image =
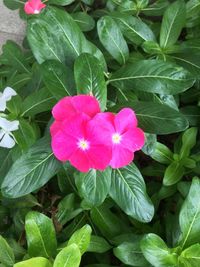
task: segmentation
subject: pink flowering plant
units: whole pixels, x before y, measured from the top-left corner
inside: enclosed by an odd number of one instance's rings
[[[198,129],[200,122],[200,85],[200,41],[200,6],[198,0],[122,0],[4,0],[4,5],[13,10],[19,10],[19,14],[26,24],[26,32],[22,47],[12,41],[8,41],[4,44],[0,58],[0,216],[0,267],[115,267],[119,266],[148,267],[193,267],[200,266],[200,180],[200,143],[198,137]]]

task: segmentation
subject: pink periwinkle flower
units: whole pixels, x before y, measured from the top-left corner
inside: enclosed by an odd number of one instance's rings
[[[92,121],[96,128],[96,131],[100,131],[104,138],[106,144],[112,147],[112,157],[109,165],[113,168],[120,168],[125,166],[131,163],[134,158],[134,152],[141,149],[145,142],[145,138],[144,133],[141,129],[137,127],[137,119],[133,110],[129,108],[123,108],[119,113],[115,115],[112,113],[106,112],[108,113],[100,113],[96,115]]]
[[[94,97],[86,95],[78,95],[80,96],[66,97],[60,100],[54,107],[52,112],[55,120],[50,129],[52,140],[52,148],[55,155],[60,161],[68,161],[81,172],[88,172],[90,169],[103,170],[110,165],[112,168],[119,168],[127,165],[134,159],[134,152],[141,149],[145,141],[144,133],[141,129],[137,127],[137,119],[134,112],[129,108],[123,108],[118,114],[108,113],[110,112],[101,113],[98,101]]]
[[[95,125],[89,116],[83,113],[79,113],[81,114],[76,115],[70,119],[65,120],[59,123],[59,131],[58,131],[52,135],[52,148],[55,155],[59,160],[64,161],[70,160],[68,161],[81,172],[88,172],[92,168],[98,170],[104,170],[108,165],[110,161],[111,157],[111,147],[104,142],[104,138],[101,132],[96,131]]]
[[[29,0],[25,3],[24,8],[24,10],[26,14],[39,14],[44,7],[45,9],[46,5],[40,0]]]
[[[51,135],[53,135],[59,131],[60,127],[60,123],[64,120],[69,120],[75,116],[75,115],[83,113],[87,115],[91,118],[93,118],[96,114],[100,112],[100,107],[99,103],[95,97],[87,95],[79,95],[77,96],[70,96],[62,98],[54,107],[52,111],[53,116],[55,120],[51,127]]]

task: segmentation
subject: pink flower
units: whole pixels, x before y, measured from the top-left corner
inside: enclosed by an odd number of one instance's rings
[[[89,116],[83,113],[75,114],[71,119],[64,120],[59,123],[59,129],[55,134],[55,131],[52,135],[52,148],[55,155],[59,160],[64,161],[69,160],[72,165],[82,172],[88,172],[92,168],[99,170],[104,170],[108,165],[112,156],[111,153],[111,146],[107,145],[101,131],[96,131],[96,125],[94,124]]]
[[[110,166],[114,168],[120,168],[127,165],[131,163],[134,157],[134,152],[141,149],[145,141],[145,137],[143,131],[137,127],[137,119],[134,112],[129,108],[123,108],[119,113],[115,115],[112,113],[100,113],[95,116],[91,123],[98,133],[99,131],[104,138],[104,143],[112,148],[112,158],[110,162]]]
[[[42,9],[46,7],[46,5],[45,4],[40,1],[42,0],[29,0],[25,3],[24,8],[24,10],[26,14],[39,14]]]
[[[55,120],[51,127],[51,134],[53,135],[59,131],[60,127],[60,123],[64,120],[69,120],[75,115],[83,113],[87,115],[91,118],[95,116],[96,114],[100,112],[100,108],[99,103],[95,97],[87,95],[80,95],[76,96],[70,96],[62,98],[54,107],[52,111],[53,116]]]

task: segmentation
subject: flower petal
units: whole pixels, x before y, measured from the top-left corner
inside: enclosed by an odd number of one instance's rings
[[[4,118],[0,118],[0,128],[1,128],[6,131],[10,132],[13,131],[18,130],[19,126],[19,121],[8,121],[8,120]]]
[[[97,100],[94,97],[86,95],[77,95],[79,96],[70,97],[66,97],[60,100],[54,107],[52,111],[53,117],[57,120],[63,120],[70,119],[75,115],[82,113],[84,113],[89,116],[92,117],[97,114],[100,110],[99,104]]]
[[[15,146],[15,142],[13,138],[7,133],[5,133],[5,134],[2,138],[0,142],[0,147],[9,148],[11,148]]]
[[[89,171],[91,167],[90,160],[89,160],[86,152],[79,149],[70,157],[70,159],[69,160],[71,164],[72,165],[80,171],[83,172],[87,172]]]
[[[69,136],[65,136],[67,135],[61,131],[59,131],[52,137],[52,141],[51,144],[53,152],[57,159],[58,159],[61,161],[67,161],[76,150],[77,148],[76,142],[77,143],[76,139]]]
[[[123,108],[117,115],[116,113],[115,119],[115,123],[116,131],[121,134],[122,134],[129,129],[135,127],[137,127],[137,119],[135,114],[133,110],[129,108]]]
[[[67,97],[65,97],[60,100],[53,108],[52,112],[53,116],[55,119],[60,121],[64,120],[69,119],[74,115],[76,114],[76,111],[71,102],[71,96]]]
[[[13,97],[11,96],[16,96],[17,94],[15,90],[14,90],[10,87],[6,87],[4,90],[2,97],[7,101],[8,101]]]
[[[5,111],[6,109],[6,101],[1,95],[0,97],[0,111]]]
[[[127,149],[122,147],[123,146],[118,145],[114,145],[113,148],[112,154],[112,158],[110,162],[110,166],[113,168],[120,168],[125,166],[131,163],[134,158],[134,153]]]
[[[145,136],[143,131],[139,128],[134,128],[125,132],[122,136],[122,140],[120,145],[121,145],[129,150],[133,152],[139,150],[144,146],[145,140]]]
[[[71,100],[73,105],[77,112],[82,112],[86,114],[92,118],[93,117],[98,113],[100,112],[100,107],[99,103],[95,97],[87,95],[77,95],[79,96],[74,96]]]
[[[87,134],[89,136],[90,140],[96,140],[96,145],[98,139],[100,142],[101,143],[112,146],[112,139],[111,137],[112,135],[115,131],[114,125],[114,121],[115,115],[112,113],[107,112],[103,113],[99,113],[88,123]]]
[[[97,170],[105,170],[108,166],[110,162],[112,155],[112,151],[110,146],[100,145],[93,145],[95,146],[91,146],[90,150],[88,152],[88,158],[89,158],[91,163],[91,167]]]

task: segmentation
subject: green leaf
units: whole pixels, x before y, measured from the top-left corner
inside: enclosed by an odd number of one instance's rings
[[[19,127],[18,131],[14,132],[15,140],[16,138],[17,143],[23,152],[27,151],[27,149],[35,143],[37,139],[37,134],[35,130],[31,124],[27,121],[23,119],[20,119],[19,122]]]
[[[34,211],[30,211],[26,216],[25,223],[25,227],[28,246],[28,252],[31,257],[38,256],[40,256],[48,258],[55,256],[57,247],[56,234],[54,226],[52,220],[50,219],[46,216],[41,213]]]
[[[55,159],[49,144],[49,140],[47,138],[43,138],[38,140],[34,145],[16,161],[14,163],[7,174],[3,181],[1,189],[2,189],[2,193],[5,197],[12,198],[16,198],[27,194],[34,191],[42,186],[57,173],[60,168],[60,163]],[[12,178],[15,177],[15,179]]]
[[[13,265],[15,261],[15,259],[13,251],[5,239],[0,235],[0,261],[1,263],[6,265],[7,266],[13,266]]]
[[[179,243],[180,243],[182,248],[187,247],[196,243],[200,242],[200,193],[199,195],[200,187],[200,180],[196,177],[192,179],[192,184],[190,188],[189,193],[186,199],[183,204],[180,212],[179,221],[180,226],[182,233]]]
[[[166,0],[156,0],[158,1],[154,2],[148,6],[149,7],[143,9],[142,11],[145,15],[150,16],[161,16],[168,6],[169,4],[170,3]]]
[[[75,217],[82,212],[82,208],[78,207],[76,207],[75,199],[75,195],[76,194],[72,193],[66,196],[59,202],[58,206],[58,210],[56,214],[56,218],[60,224],[64,225],[65,224],[69,221],[73,219]]]
[[[180,181],[183,176],[185,172],[185,169],[181,161],[173,161],[167,168],[165,171],[165,172],[163,180],[163,184],[166,186],[170,186],[175,184],[179,181]]]
[[[200,63],[199,56],[196,56],[195,50],[194,52],[188,53],[188,49],[186,52],[181,53],[171,56],[173,60],[174,58],[176,62],[176,63],[181,66],[187,70],[192,74],[194,78],[199,79],[200,75]]]
[[[188,122],[187,120],[182,114],[175,110],[167,106],[167,105],[150,102],[136,101],[138,102],[127,102],[126,101],[124,105],[118,105],[113,109],[117,111],[121,108],[124,107],[128,107],[132,108],[135,112],[139,123],[139,127],[140,127],[146,132],[156,134],[166,134],[183,131],[187,128],[188,128]]]
[[[118,61],[119,64],[125,64],[126,61],[129,55],[129,52],[127,44],[117,24],[112,18],[108,16],[104,16],[98,21],[97,26],[97,27],[99,38],[101,42],[109,53],[111,54],[114,59]]]
[[[87,173],[80,173],[79,178],[77,182],[77,186],[81,195],[89,205],[94,206],[98,206],[103,203],[109,192],[111,184],[111,170],[112,169],[108,168],[104,171],[98,171],[93,169],[91,170]]]
[[[34,258],[20,262],[15,264],[14,267],[34,267],[38,266],[39,267],[52,267],[52,265],[49,260],[45,259],[47,258],[40,257],[36,257]]]
[[[163,49],[164,48],[168,47],[176,43],[181,32],[183,27],[185,26],[186,14],[186,9],[184,1],[180,0],[178,0],[170,5],[165,12],[163,18],[161,27],[160,38],[160,45]]]
[[[110,195],[113,199],[127,215],[142,222],[150,222],[154,214],[154,209],[153,205],[146,192],[146,188],[145,183],[141,174],[135,165],[132,164],[120,169],[113,170],[112,177],[112,182],[111,186]]]
[[[21,73],[26,73],[30,74],[30,68],[27,63],[25,58],[19,45],[18,45],[12,41],[7,41],[7,42],[3,47],[3,52],[1,56],[0,57],[0,63],[6,65],[14,67],[17,70]]]
[[[114,86],[122,90],[136,90],[148,92],[152,93],[156,93],[170,95],[174,95],[183,92],[193,86],[194,80],[189,72],[185,70],[181,67],[174,64],[157,60],[139,60],[134,63],[128,64],[124,66],[113,74],[109,82]]]
[[[0,170],[0,186],[2,183],[3,179],[6,175],[10,168],[12,164],[12,157],[11,153],[12,151],[5,148],[0,148],[0,163],[1,161]]]
[[[155,267],[173,267],[178,266],[178,255],[175,253],[173,253],[172,249],[168,248],[163,240],[158,236],[154,234],[149,234],[145,236],[141,242],[141,249],[143,253],[145,258]]]
[[[63,97],[71,95],[75,93],[70,87],[73,79],[73,74],[71,70],[63,64],[58,61],[54,60],[49,60],[44,62],[41,66],[41,70],[43,81],[45,84],[50,93],[54,96],[54,98],[58,100],[62,98]]]
[[[155,150],[153,152],[150,156],[155,160],[160,163],[164,164],[168,164],[172,163],[173,159],[173,154],[169,148],[163,144],[158,142],[156,142]]]
[[[196,244],[184,250],[181,254],[179,258],[179,261],[181,264],[182,262],[184,267],[199,267],[200,263],[200,244]]]
[[[78,26],[70,15],[66,11],[52,7],[48,7],[39,15],[41,16],[36,16],[28,21],[27,37],[32,50],[35,57],[40,64],[46,60],[52,59],[57,60],[69,66],[73,65],[75,59],[82,53],[91,53],[101,61],[103,66],[105,66],[105,61],[102,53],[91,43],[87,41],[85,37]]]
[[[195,146],[196,142],[196,140],[198,129],[193,127],[193,128],[188,129],[183,133],[182,140],[182,145],[179,156],[181,157],[179,158],[185,158],[189,156],[190,154],[191,149]]]
[[[136,239],[131,242],[124,242],[114,249],[114,255],[123,263],[127,265],[141,267],[147,266],[148,263],[144,257],[140,248],[140,242],[141,238],[137,238],[139,239]]]
[[[75,232],[71,237],[68,242],[68,245],[75,244],[77,245],[81,253],[82,254],[83,254],[87,251],[90,241],[92,230],[90,226],[89,225],[85,225],[80,229]]]
[[[118,217],[107,208],[102,205],[103,206],[93,208],[91,211],[91,218],[94,223],[99,229],[103,235],[107,238],[111,238],[121,233],[121,224]]]
[[[72,16],[75,22],[79,25],[80,29],[84,32],[91,31],[95,26],[95,22],[93,18],[85,12],[75,12],[77,13],[72,13]]]
[[[92,235],[91,238],[90,243],[88,247],[87,252],[101,253],[105,253],[106,252],[112,248],[108,242],[102,237],[94,235]]]
[[[74,0],[49,0],[49,3],[52,4],[63,6],[69,5],[74,2],[76,1]]]
[[[192,126],[199,126],[200,124],[200,107],[196,106],[184,106],[184,107],[180,109],[180,110],[188,120],[191,127]]]
[[[92,55],[88,54],[81,54],[76,60],[75,62],[74,69],[76,85],[77,90],[78,94],[87,94],[94,95],[98,100],[101,106],[101,110],[104,111],[106,107],[107,97],[107,89],[103,70],[100,62],[97,58]]]
[[[21,116],[25,116],[23,117],[29,116],[33,116],[42,112],[48,111],[52,109],[52,108],[56,102],[55,98],[52,95],[46,88],[43,88],[31,94],[26,98],[25,99],[22,105],[22,107]]]
[[[119,26],[124,36],[134,44],[139,45],[143,42],[146,41],[154,41],[155,39],[154,33],[152,31],[147,24],[146,24],[140,19],[130,15],[126,15],[122,13],[116,12],[112,12],[114,13],[111,13],[112,18],[114,19]]]
[[[76,244],[72,244],[72,245],[65,247],[67,248],[62,249],[60,253],[57,256],[53,265],[53,267],[65,267],[63,266],[72,267],[79,267],[81,259],[81,254],[79,249],[77,245]]]

